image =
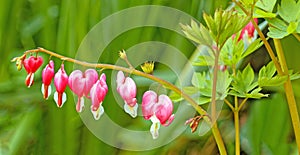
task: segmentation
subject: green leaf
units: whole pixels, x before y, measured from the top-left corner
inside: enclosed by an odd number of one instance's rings
[[[298,25],[296,31],[298,33],[300,33],[300,21],[299,19]]]
[[[236,77],[234,77],[234,80],[232,84],[232,91],[230,92],[231,96],[234,92],[235,96],[237,94],[239,94],[239,97],[246,97],[246,93],[247,94],[256,87],[258,86],[258,83],[256,82],[254,82],[254,72],[249,63],[242,72],[238,71]]]
[[[240,15],[233,10],[222,10],[220,9],[215,11],[214,18],[213,17],[206,14],[202,15],[210,31],[210,33],[212,37],[218,45],[223,45],[226,41],[229,38],[240,30],[249,22],[249,18],[245,16],[241,15]]]
[[[202,96],[195,98],[195,102],[196,100],[198,104],[201,105],[211,102],[211,98]]]
[[[252,91],[251,92],[250,94],[246,94],[246,97],[249,98],[259,99],[263,97],[268,97],[268,94],[266,94],[258,93],[263,89],[259,87],[257,88]]]
[[[274,61],[270,61],[267,65],[268,66],[264,66],[260,69],[259,74],[258,80],[259,79],[263,77],[272,78],[273,76],[276,72],[276,68],[273,62]]]
[[[212,56],[208,55],[200,55],[197,60],[198,61],[193,62],[193,65],[196,66],[213,66],[214,64],[214,58]]]
[[[268,12],[272,12],[274,7],[276,3],[276,0],[261,0],[257,1],[257,2],[255,6],[259,8]]]
[[[290,22],[290,23],[287,29],[287,32],[290,34],[295,32],[298,26],[298,22]]]
[[[274,19],[267,19],[268,23],[270,24],[269,31],[267,35],[272,38],[275,38],[280,39],[290,34],[287,32],[288,26],[283,20],[276,18],[272,18]]]
[[[199,90],[199,89],[195,87],[191,86],[187,86],[189,87],[184,87],[183,90],[186,94],[191,95],[195,94],[200,91]]]
[[[276,16],[276,14],[271,12],[267,12],[258,8],[255,8],[254,11],[254,16],[253,14],[254,18],[275,18]]]
[[[267,34],[270,38],[282,39],[283,38],[289,35],[289,33],[285,31],[272,27],[268,27],[269,31]]]
[[[241,58],[245,58],[247,56],[251,54],[263,45],[263,41],[262,43],[260,38],[258,39],[257,39],[250,44],[242,55]]]
[[[281,17],[286,21],[289,23],[293,21],[295,21],[299,18],[300,10],[300,2],[296,3],[296,1],[294,0],[282,0],[280,6],[278,6],[278,12],[280,16]]]
[[[244,6],[248,6],[248,7],[256,3],[258,1],[256,0],[240,0],[240,1]]]
[[[182,96],[181,95],[174,92],[171,92],[169,96],[170,99],[174,102],[179,102],[183,100]]]
[[[191,20],[191,26],[187,25],[185,25],[181,24],[182,29],[184,34],[185,34],[187,38],[199,44],[202,44],[207,46],[211,46],[213,41],[212,40],[212,39],[208,30],[201,24],[198,25],[195,21]]]
[[[300,79],[300,75],[297,71],[297,73],[293,73],[293,70],[289,70],[290,81],[291,80],[295,80]]]
[[[271,60],[271,62],[269,62],[267,66],[264,66],[260,69],[258,77],[258,84],[260,87],[271,86],[277,86],[281,85],[287,80],[287,76],[280,76],[278,75],[274,76],[276,72],[276,69],[274,64]]]
[[[230,76],[228,71],[226,69],[224,72],[220,71],[218,71],[217,84],[217,99],[223,100],[227,97],[227,93],[229,89],[230,83],[231,85],[232,78]]]
[[[236,96],[242,98],[246,98],[246,94],[242,92],[239,92],[235,90],[230,90],[228,94],[234,96]]]
[[[205,84],[206,82],[205,81],[207,80],[205,72],[201,73],[195,72],[193,75],[192,80],[192,82],[191,80],[193,86],[199,88],[204,88],[206,84]]]

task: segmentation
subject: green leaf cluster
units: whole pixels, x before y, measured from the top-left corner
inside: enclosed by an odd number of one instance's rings
[[[226,41],[231,36],[239,31],[249,22],[249,18],[246,16],[240,15],[236,12],[233,10],[224,10],[218,9],[220,10],[216,10],[213,17],[209,15],[205,14],[203,16],[206,23],[209,29],[211,35],[213,39],[217,44],[218,45],[222,46]]]
[[[276,17],[276,14],[272,13],[273,8],[276,2],[277,1],[272,0],[268,1],[268,0],[263,1],[266,5],[262,5],[262,2],[259,1],[256,6],[265,10],[266,11],[264,15],[260,12],[261,17],[265,17],[269,23],[270,25],[269,29],[268,36],[272,38],[276,38],[280,39],[285,37],[293,33],[300,33],[300,1],[296,2],[295,0],[283,0],[281,1],[281,5],[278,5],[277,12],[278,16],[280,17]]]
[[[220,56],[221,63],[228,66],[232,66],[236,68],[238,63],[242,60],[247,56],[251,54],[264,44],[261,41],[261,39],[257,39],[253,41],[250,45],[247,46],[241,39],[239,42],[238,38],[240,37],[236,36],[235,38],[229,39],[227,41],[221,51]]]
[[[260,70],[258,76],[258,84],[260,87],[271,86],[277,86],[281,85],[287,80],[287,76],[283,76],[275,75],[276,71],[276,69],[274,64],[272,61],[268,63],[267,66],[263,66]]]
[[[221,50],[220,55],[220,59],[219,64],[222,65],[229,66],[237,68],[237,64],[246,57],[251,54],[263,45],[260,38],[253,41],[250,45],[246,45],[242,40],[238,40],[239,36],[239,34],[233,38],[229,38],[226,42]],[[213,66],[215,57],[213,51],[209,48],[202,47],[198,49],[201,50],[197,60],[193,63],[193,65],[198,66]]]
[[[233,76],[232,88],[230,92],[228,93],[231,95],[237,96],[243,98],[259,98],[266,97],[269,95],[265,94],[259,92],[263,89],[260,87],[258,87],[258,83],[259,82],[255,81],[255,77],[254,72],[250,64],[248,64],[241,73],[241,71],[238,71],[236,76],[234,78]]]
[[[199,105],[203,104],[208,103],[211,101],[212,93],[212,81],[213,77],[212,72],[206,72],[199,73],[199,72],[194,73],[192,79],[192,86],[184,87],[183,90],[185,93],[190,95],[196,100],[197,100]],[[217,88],[217,94],[216,99],[219,100],[223,100],[227,97],[230,86],[232,79],[228,71],[223,71],[219,71],[218,73]],[[179,102],[180,101],[184,99],[180,96],[180,95],[173,92],[170,95],[171,100],[175,102]]]
[[[201,24],[198,25],[194,20],[191,20],[191,25],[185,25],[181,24],[182,30],[184,34],[185,34],[187,38],[199,44],[205,45],[211,47],[213,41],[208,30]]]
[[[272,18],[276,17],[276,14],[274,13],[273,12],[274,7],[276,3],[276,0],[259,0],[255,5],[256,7],[254,9],[254,16],[257,18]]]

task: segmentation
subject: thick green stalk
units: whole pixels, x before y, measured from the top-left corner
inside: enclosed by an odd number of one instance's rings
[[[294,37],[300,42],[300,37],[297,33],[293,33]]]
[[[219,130],[216,122],[215,122],[212,127],[212,129],[211,129],[216,141],[219,151],[220,154],[223,155],[227,155],[226,149],[224,143],[224,142],[222,138],[221,134]]]
[[[297,108],[297,104],[295,99],[291,81],[289,76],[288,69],[284,54],[280,41],[281,40],[275,39],[273,39],[276,50],[277,51],[280,63],[282,66],[283,74],[287,76],[288,76],[288,78],[284,85],[285,93],[286,91],[286,96],[291,117],[294,130],[294,132],[298,149],[298,153],[300,154],[300,125],[299,116]]]
[[[220,50],[216,50],[215,57],[214,67],[213,74],[213,83],[212,94],[211,111],[211,117],[213,125],[212,127],[212,131],[215,137],[216,141],[217,144],[221,155],[226,154],[227,154],[224,143],[222,139],[223,138],[218,138],[216,137],[221,137],[221,135],[218,129],[216,114],[216,104],[217,84],[217,80],[218,68],[219,58]]]
[[[263,42],[271,58],[275,65],[277,71],[279,75],[285,75],[284,72],[286,72],[287,77],[288,75],[288,68],[285,60],[283,51],[280,44],[279,40],[275,39],[274,40],[276,50],[279,57],[279,63],[276,58],[274,53],[270,45],[267,41],[264,35],[254,20],[251,17],[251,21],[259,35]],[[297,110],[297,106],[294,95],[290,78],[288,78],[284,85],[286,95],[290,113],[294,130],[294,132],[298,149],[298,153],[300,154],[300,130],[299,115]],[[252,16],[240,3],[235,0],[233,0],[243,11],[247,16]],[[299,40],[300,38],[297,34],[293,35]]]
[[[235,133],[235,153],[236,155],[240,155],[240,135],[239,120],[239,112],[236,107],[234,111],[233,110],[234,115],[234,119]]]
[[[216,50],[215,55],[215,59],[213,71],[213,81],[212,92],[212,96],[211,101],[212,99],[211,106],[211,116],[213,123],[216,121],[216,97],[217,91],[216,93],[217,85],[217,79],[218,75],[217,77],[218,71],[218,64],[220,51],[218,50]]]

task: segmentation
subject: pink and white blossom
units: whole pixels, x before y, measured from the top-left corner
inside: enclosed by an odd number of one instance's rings
[[[106,83],[106,75],[103,73],[100,77],[100,79],[96,81],[96,82],[92,87],[90,91],[90,96],[92,103],[91,108],[91,112],[92,112],[95,119],[97,121],[104,112],[104,108],[102,107],[102,103],[108,91],[108,87]]]
[[[171,124],[174,118],[174,114],[172,114],[173,110],[173,106],[172,102],[168,96],[163,94],[158,96],[155,92],[150,90],[150,91],[145,92],[142,99],[142,112],[145,119],[148,120],[150,119],[152,123],[150,130],[151,133],[153,138],[154,139],[158,138],[159,133],[158,132],[160,125],[167,126]]]
[[[65,102],[66,100],[66,96],[65,92],[64,92],[68,84],[68,76],[65,71],[64,68],[64,64],[62,64],[61,67],[55,75],[54,78],[54,84],[56,88],[56,91],[54,95],[54,99],[57,105],[57,106],[61,108]]]
[[[51,91],[51,87],[50,85],[54,76],[54,63],[51,59],[49,63],[49,65],[48,63],[44,69],[43,68],[42,75],[42,84],[43,82],[41,90],[43,94],[44,99],[48,99],[49,95],[50,97]]]
[[[87,69],[83,74],[80,70],[76,70],[72,72],[69,76],[68,83],[71,90],[78,96],[78,100],[76,106],[76,110],[81,113],[84,107],[84,101],[83,96],[89,98],[89,94],[92,87],[96,82],[98,78],[98,75],[96,70],[92,69]]]
[[[34,74],[43,63],[43,58],[39,56],[38,57],[32,56],[28,57],[30,58],[24,60],[23,63],[23,65],[25,69],[28,74],[26,78],[25,83],[26,84],[28,88],[33,85],[34,79]]]
[[[124,73],[121,71],[120,70],[117,74],[117,80],[116,78],[117,87],[117,91],[125,102],[124,107],[125,112],[129,114],[134,118],[137,116],[137,110],[138,106],[136,96],[136,92],[137,90],[136,85],[132,78],[128,77],[125,77]]]

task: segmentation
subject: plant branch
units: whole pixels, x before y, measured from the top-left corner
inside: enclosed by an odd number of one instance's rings
[[[239,129],[240,131],[239,126],[239,112],[238,108],[239,110],[238,106],[239,108],[238,97],[236,96],[234,96],[234,108],[233,112],[234,114],[234,118],[235,134],[235,153],[236,155],[240,155],[240,134]]]
[[[225,155],[227,154],[224,143],[222,138],[216,138],[217,137],[222,137],[218,129],[216,114],[216,98],[217,90],[216,92],[217,85],[217,81],[218,67],[220,51],[218,47],[215,53],[215,59],[213,71],[213,80],[212,97],[211,107],[212,115],[211,113],[212,125],[212,131],[215,137],[216,142],[217,144],[221,155]]]
[[[211,111],[211,117],[213,122],[217,121],[216,120],[216,94],[217,82],[218,66],[218,61],[220,52],[218,48],[215,53],[215,58],[213,70],[213,78],[212,93]]]
[[[40,52],[48,54],[52,57],[55,57],[60,59],[64,61],[72,62],[72,63],[87,67],[96,68],[106,69],[119,70],[132,74],[133,74],[147,78],[160,83],[176,93],[181,95],[186,101],[190,103],[197,112],[202,115],[206,115],[209,116],[209,115],[202,107],[198,105],[196,101],[194,100],[188,95],[182,91],[176,86],[173,84],[169,82],[154,76],[137,70],[133,68],[127,68],[110,64],[92,63],[81,61],[61,55],[45,49],[41,48],[36,48],[38,49],[34,49],[25,51],[23,56],[30,53],[36,53]],[[227,154],[223,140],[219,130],[216,123],[212,124],[212,120],[208,117],[204,117],[204,119],[208,124],[212,125],[212,132],[214,136],[219,149],[221,155],[227,155]]]
[[[239,106],[238,109],[239,112],[243,106],[247,101],[248,98],[245,98]]]
[[[234,110],[233,113],[234,113],[234,117],[235,133],[235,153],[236,155],[240,155],[240,134],[239,130],[240,132],[239,127],[239,112],[238,110]]]
[[[224,99],[224,102],[229,106],[232,111],[234,111],[234,108],[230,102],[226,99]]]
[[[286,93],[286,97],[288,102],[289,109],[292,121],[295,137],[298,149],[298,153],[300,154],[300,125],[299,116],[297,108],[297,104],[295,99],[291,81],[289,76],[288,69],[284,54],[281,44],[280,40],[276,39],[273,39],[276,50],[277,51],[280,63],[282,66],[282,68],[284,75],[288,76],[288,78],[286,82],[284,84],[284,88]]]
[[[296,33],[292,33],[296,39],[300,42],[300,36]]]
[[[173,84],[169,82],[154,76],[150,74],[147,74],[143,72],[137,70],[133,68],[127,68],[110,64],[94,63],[90,63],[63,56],[63,55],[58,54],[42,48],[36,48],[38,49],[29,50],[24,53],[24,54],[42,52],[51,55],[52,57],[56,57],[64,61],[72,62],[72,63],[87,67],[96,68],[106,69],[119,70],[129,73],[144,77],[160,83],[176,93],[182,95],[182,97],[190,103],[195,109],[199,114],[204,115],[208,115],[208,114],[203,108],[198,105],[196,101],[193,100],[190,96],[186,94]]]

